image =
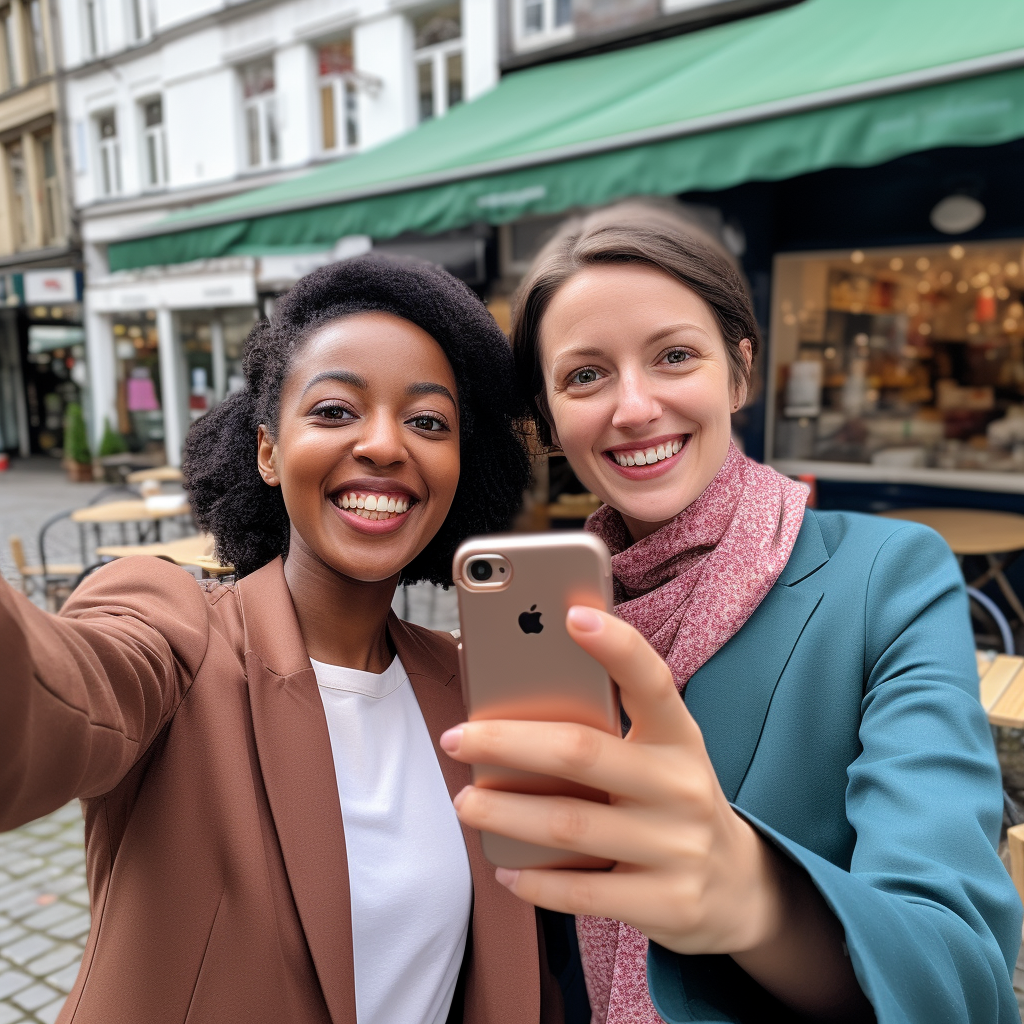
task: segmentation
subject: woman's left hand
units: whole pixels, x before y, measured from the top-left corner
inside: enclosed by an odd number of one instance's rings
[[[668,667],[635,629],[611,615],[578,606],[570,610],[566,623],[572,638],[606,668],[619,685],[622,703],[633,724],[625,739],[577,724],[512,721],[474,721],[447,732],[440,743],[457,760],[505,766],[569,779],[610,793],[609,805],[581,799],[522,795],[468,786],[454,800],[460,819],[473,828],[617,862],[610,871],[497,869],[497,878],[521,899],[552,910],[610,918],[631,924],[660,944],[679,953],[734,953],[752,949],[769,940],[780,916],[780,865],[757,832],[728,805],[706,751],[700,731],[679,695]]]

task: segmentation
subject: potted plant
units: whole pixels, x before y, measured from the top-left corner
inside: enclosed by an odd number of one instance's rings
[[[64,465],[70,480],[77,482],[91,482],[93,478],[92,457],[88,441],[86,426],[81,406],[77,403],[69,403],[65,411],[64,452]]]

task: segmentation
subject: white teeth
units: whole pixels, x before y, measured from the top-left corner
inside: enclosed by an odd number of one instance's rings
[[[615,452],[611,453],[616,462],[622,467],[651,465],[671,457],[681,451],[685,442],[681,439],[677,439],[670,442],[651,447],[645,450],[639,450],[632,452]]]
[[[367,494],[359,494],[354,491],[341,496],[336,502],[340,508],[351,510],[371,521],[384,520],[408,511],[411,506],[411,501],[406,498],[396,498],[383,495]]]

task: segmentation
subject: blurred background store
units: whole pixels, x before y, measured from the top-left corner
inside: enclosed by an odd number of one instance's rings
[[[189,423],[240,385],[240,349],[249,328],[299,276],[324,263],[372,250],[416,255],[442,263],[477,290],[506,325],[511,294],[531,258],[564,216],[628,196],[672,197],[731,250],[747,273],[766,340],[753,402],[737,417],[736,430],[749,454],[817,480],[819,503],[874,510],[914,503],[1024,510],[1024,196],[1017,181],[1024,151],[1024,24],[1007,0],[979,0],[968,19],[956,0],[449,0],[430,2],[206,0],[183,9],[169,0],[57,0],[48,15],[34,0],[17,0],[4,30],[12,41],[0,101],[9,256],[0,255],[0,451],[60,453],[60,424],[68,402],[82,401],[94,447],[110,424],[131,450],[176,464]],[[542,505],[581,490],[563,463],[539,461],[537,492]],[[45,276],[46,302],[28,256],[55,264]]]

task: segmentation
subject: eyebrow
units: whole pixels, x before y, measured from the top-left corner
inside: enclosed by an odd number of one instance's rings
[[[440,384],[431,382],[419,382],[408,386],[406,393],[410,396],[414,396],[436,394],[445,397],[451,401],[453,405],[457,405],[455,399],[449,390],[444,386]]]
[[[316,385],[325,381],[334,381],[354,387],[361,390],[368,390],[369,384],[365,378],[351,371],[339,370],[321,372],[314,376],[306,385],[302,392],[303,396]],[[428,382],[418,382],[409,386],[406,390],[406,394],[410,396],[437,394],[449,399],[453,405],[457,405],[454,397],[446,387],[438,383]]]
[[[321,372],[316,375],[307,383],[302,392],[303,396],[316,385],[325,381],[333,381],[349,385],[364,391],[369,387],[366,379],[359,375],[349,371],[339,370]]]
[[[706,331],[697,324],[686,322],[661,327],[643,339],[643,345],[652,344],[672,335],[685,331],[695,330],[706,336]],[[559,353],[556,363],[569,359],[574,359],[582,357],[600,357],[606,354],[602,347],[588,346],[575,347],[565,352]]]

